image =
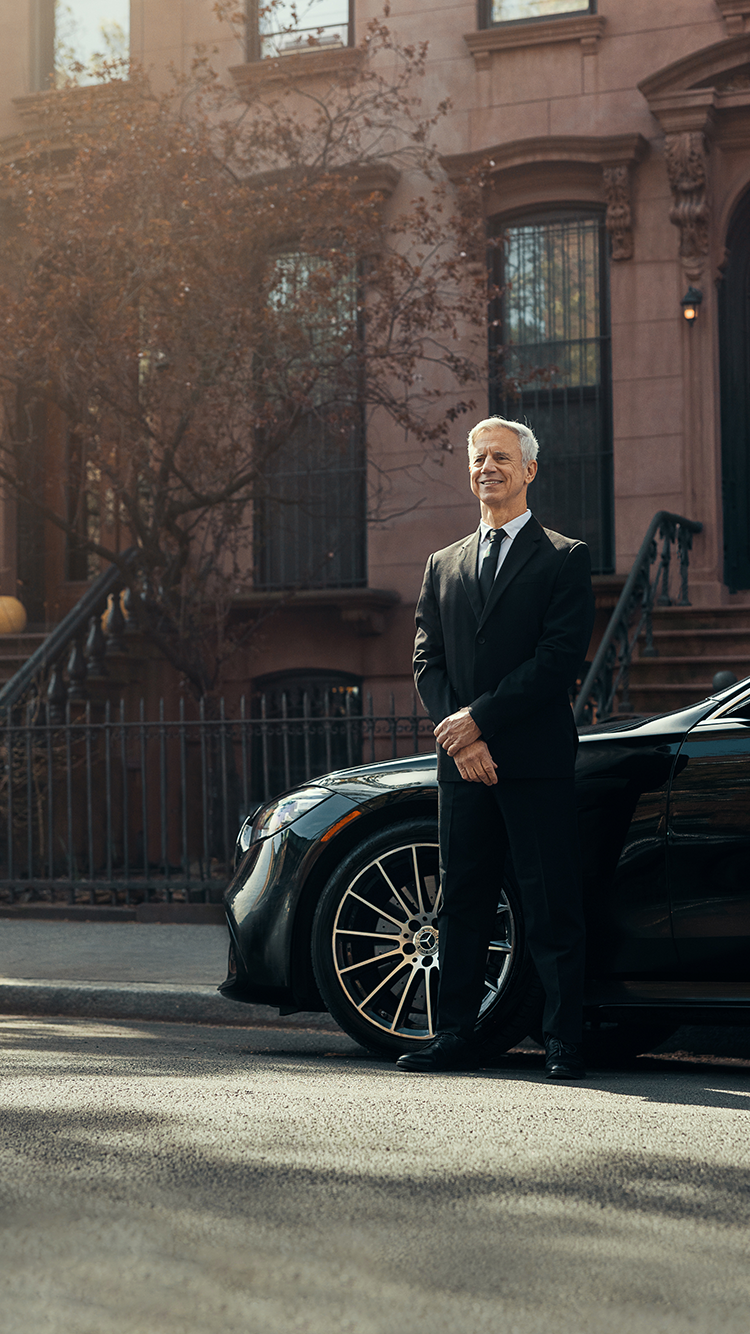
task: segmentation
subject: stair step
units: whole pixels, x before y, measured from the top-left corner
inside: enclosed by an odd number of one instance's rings
[[[713,692],[713,687],[710,681],[698,682],[645,683],[631,684],[630,694],[653,696],[665,694],[679,694],[694,697],[696,702],[709,697]]]
[[[629,695],[632,710],[637,714],[646,715],[662,713],[685,708],[709,698],[714,692],[710,683],[685,682],[666,685],[632,685]]]
[[[698,630],[660,631],[655,628],[653,636],[654,645],[665,655],[684,656],[689,655],[705,657],[738,652],[745,654],[750,652],[750,629],[722,630],[718,631]],[[639,647],[641,653],[646,639],[641,637]]]
[[[654,630],[655,635],[665,639],[678,639],[692,635],[708,640],[717,639],[728,636],[750,637],[750,626],[740,627],[730,627],[715,628],[688,627],[673,629],[665,629],[659,628]]]
[[[692,663],[702,667],[706,666],[706,655],[668,655],[660,653],[654,656],[641,654],[632,659],[631,666],[641,665],[660,664],[670,667],[677,664],[683,665]],[[716,662],[722,666],[734,662],[750,662],[750,655],[730,654],[710,655],[711,663]]]
[[[676,630],[682,627],[692,630],[712,630],[725,628],[736,631],[750,626],[750,606],[739,608],[654,608],[652,614],[653,626],[665,630]]]
[[[750,675],[750,657],[744,657],[739,655],[702,657],[688,656],[644,658],[640,657],[631,661],[630,678],[633,685],[649,682],[662,683],[665,687],[682,682],[711,682],[716,672],[726,670],[733,672],[737,679],[741,680]]]

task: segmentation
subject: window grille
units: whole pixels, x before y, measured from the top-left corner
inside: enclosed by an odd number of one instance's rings
[[[17,595],[24,605],[30,627],[39,627],[46,622],[46,525],[43,513],[30,501],[19,497],[16,506],[16,565]],[[45,451],[44,447],[47,430],[47,416],[43,402],[37,401],[27,404],[21,414],[22,430],[24,422],[27,433],[23,454],[24,466],[21,478],[29,494],[44,496],[46,477],[44,463]]]
[[[274,0],[250,0],[248,23],[248,60],[265,59],[288,55],[310,50],[329,50],[353,45],[353,0]]]
[[[307,408],[301,420],[264,455],[262,439],[258,441],[259,473],[254,510],[255,587],[263,589],[357,587],[366,584],[366,465],[364,427],[359,398],[359,370],[353,348],[357,324],[356,277],[350,269],[332,280],[322,260],[310,255],[284,254],[276,260],[277,276],[269,300],[279,315],[274,327],[276,364],[283,360],[285,378],[272,389],[284,407],[285,390],[294,399],[297,374],[306,387]],[[288,334],[288,354],[285,360],[277,355]],[[325,295],[321,296],[321,277],[324,281]],[[311,382],[310,366],[317,372]]]
[[[490,324],[490,411],[509,418],[528,421],[540,442],[539,475],[529,490],[529,504],[544,525],[588,542],[596,573],[607,573],[613,570],[613,501],[610,350],[607,239],[601,214],[573,212],[517,219],[496,229],[499,243],[493,251],[495,283],[501,294],[492,304]]]
[[[365,465],[362,432],[354,426],[344,438],[329,430],[324,417],[312,420],[292,433],[283,450],[268,462],[256,496],[254,517],[255,587],[266,590],[293,588],[346,588],[366,585],[366,510]]]

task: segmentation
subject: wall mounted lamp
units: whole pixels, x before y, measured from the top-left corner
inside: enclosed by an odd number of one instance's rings
[[[682,312],[685,320],[689,323],[693,323],[697,319],[700,305],[703,298],[702,291],[696,287],[690,286],[681,301]]]

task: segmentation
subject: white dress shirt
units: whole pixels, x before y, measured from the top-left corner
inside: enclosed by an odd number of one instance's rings
[[[502,525],[506,535],[502,539],[499,553],[495,578],[507,556],[515,538],[532,516],[531,512],[528,508],[523,514]],[[480,523],[480,538],[478,554],[477,578],[483,562],[490,550],[489,532],[494,531],[483,519]]]

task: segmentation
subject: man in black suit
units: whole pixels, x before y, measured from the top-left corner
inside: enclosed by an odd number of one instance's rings
[[[478,532],[429,557],[416,615],[415,681],[438,740],[439,823],[442,899],[438,922],[440,965],[436,1038],[421,1048],[398,1059],[398,1068],[418,1072],[468,1068],[472,1063],[471,1043],[484,990],[485,968],[506,856],[509,852],[521,898],[527,945],[545,991],[544,1029],[548,1076],[570,1079],[584,1074],[580,1053],[585,942],[573,777],[578,738],[567,693],[585,659],[593,623],[594,606],[588,546],[541,527],[527,507],[526,492],[537,471],[537,441],[528,426],[492,417],[476,425],[469,436],[470,489],[480,501],[481,523]]]

